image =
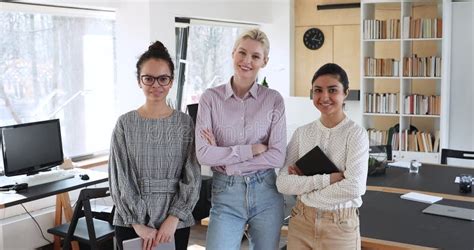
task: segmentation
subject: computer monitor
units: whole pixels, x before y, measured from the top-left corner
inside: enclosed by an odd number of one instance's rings
[[[50,120],[37,122],[6,126],[0,128],[1,142],[5,176],[11,176],[25,174],[29,175],[39,173],[37,172],[51,168],[63,163],[63,153],[59,119]]]

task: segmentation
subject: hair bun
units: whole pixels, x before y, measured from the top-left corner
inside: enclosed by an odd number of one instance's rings
[[[151,51],[155,51],[164,52],[168,53],[168,51],[166,47],[159,41],[156,41],[148,47],[148,50]]]

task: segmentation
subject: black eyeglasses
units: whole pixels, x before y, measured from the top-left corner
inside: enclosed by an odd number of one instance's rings
[[[157,81],[160,86],[166,86],[170,84],[172,80],[172,77],[168,75],[161,75],[156,77],[148,75],[144,75],[140,76],[140,78],[141,81],[144,85],[151,86],[155,83],[155,79]]]

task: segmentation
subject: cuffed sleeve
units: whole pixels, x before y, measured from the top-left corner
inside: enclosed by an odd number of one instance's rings
[[[302,131],[299,127],[294,133],[287,148],[286,155],[285,167],[280,170],[277,179],[276,184],[279,192],[290,195],[300,195],[324,188],[329,185],[329,175],[300,176],[296,175],[290,175],[288,172],[288,167],[294,165],[295,163],[300,157],[299,147],[300,143],[300,138]]]
[[[187,149],[186,159],[184,163],[182,177],[179,182],[177,194],[174,196],[167,214],[175,216],[183,221],[187,219],[192,213],[192,211],[197,202],[199,198],[200,189],[201,183],[201,173],[200,166],[196,158],[194,140],[192,139],[189,143]],[[194,127],[191,120],[189,120],[191,129],[187,138],[194,138]]]
[[[134,224],[145,224],[146,212],[146,206],[144,200],[141,199],[139,188],[137,181],[137,173],[130,165],[128,158],[128,152],[125,138],[123,125],[120,119],[119,119],[113,132],[111,143],[109,159],[109,185],[111,193],[111,196],[116,207],[117,212],[122,216],[124,223],[129,225]]]

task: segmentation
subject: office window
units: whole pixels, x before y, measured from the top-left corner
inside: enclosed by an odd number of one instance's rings
[[[58,118],[60,119],[64,152],[66,156],[71,157],[108,149],[112,130],[115,123],[115,59],[114,32],[115,28],[114,13],[109,11],[84,10],[3,3],[0,9],[0,126]]]
[[[197,103],[202,93],[208,88],[219,85],[230,79],[233,74],[233,67],[231,55],[235,40],[245,30],[254,27],[258,27],[256,25],[211,21],[198,20],[192,19],[178,19],[176,27],[176,50],[177,78],[174,82],[178,83],[171,95],[176,94],[176,99],[177,107],[184,111],[187,104]]]

